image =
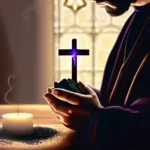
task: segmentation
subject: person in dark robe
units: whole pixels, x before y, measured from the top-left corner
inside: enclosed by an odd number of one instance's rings
[[[98,0],[97,3],[104,6],[109,14],[113,16],[117,16],[123,14],[132,5],[135,10],[125,24],[109,56],[104,73],[102,84],[100,90],[98,90],[79,81],[79,84],[89,93],[86,95],[80,94],[61,89],[56,89],[48,88],[48,92],[44,96],[56,116],[63,124],[69,128],[76,130],[78,137],[78,149],[85,149],[108,150],[150,150],[150,0]]]

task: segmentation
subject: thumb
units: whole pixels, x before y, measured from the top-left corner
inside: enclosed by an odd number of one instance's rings
[[[90,89],[90,86],[85,85],[83,82],[79,81],[79,85],[85,90],[86,90],[87,93],[91,95],[95,95],[95,93],[91,87]]]
[[[103,107],[100,102],[97,95],[93,89],[86,85],[82,82],[80,80],[79,85],[83,88],[84,88],[89,95],[91,95],[92,98],[90,99],[86,99],[86,103],[89,104],[94,104],[94,105],[99,107]]]

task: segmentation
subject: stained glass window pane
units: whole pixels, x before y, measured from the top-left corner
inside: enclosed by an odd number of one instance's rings
[[[114,44],[116,39],[118,35],[118,33],[114,33],[108,32],[109,33],[104,33],[100,34],[96,37],[95,46],[96,51],[95,52],[95,70],[99,70],[97,69],[103,70],[105,66],[107,60],[108,54],[109,56],[110,51],[112,48],[113,44]]]
[[[108,56],[114,44],[123,25],[127,19],[133,11],[131,7],[128,12],[127,12],[121,16],[117,17],[111,17],[106,13],[104,8],[100,8],[99,6],[94,3],[89,2],[89,0],[66,0],[62,1],[58,0],[54,0],[54,6],[55,10],[54,15],[54,45],[55,57],[54,55],[55,61],[55,80],[61,80],[64,78],[71,78],[71,56],[58,56],[58,49],[71,49],[71,43],[72,39],[76,38],[78,42],[77,47],[81,49],[90,49],[90,56],[78,56],[78,79],[86,83],[89,83],[98,88],[100,87],[101,82],[103,75],[103,73]]]
[[[61,72],[60,77],[61,79],[69,77],[71,74],[71,72]]]
[[[88,31],[88,30],[91,31],[92,24],[91,19],[92,21],[92,10],[91,12],[92,7],[91,9],[92,5],[88,2],[86,7],[82,8],[78,13],[78,15],[77,13],[78,17],[76,17],[76,24],[81,27],[87,27],[83,29],[87,30],[86,31]]]
[[[95,78],[94,82],[95,80],[94,84],[95,82],[95,87],[100,88],[102,81],[103,76],[103,72],[96,72],[95,75],[95,76],[94,80]]]
[[[78,79],[78,80],[84,82],[82,83],[89,84],[87,83],[91,84],[92,82],[92,73],[87,71],[88,72],[81,71],[83,72],[79,71],[78,73],[79,74]]]
[[[104,27],[110,24],[111,18],[107,13],[106,13],[104,8],[102,8],[95,6],[93,9],[95,10],[95,14],[94,12],[93,17],[95,21],[95,27],[98,28],[100,27],[100,30]]]

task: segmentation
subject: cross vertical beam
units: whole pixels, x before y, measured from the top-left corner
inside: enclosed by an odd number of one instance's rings
[[[76,81],[77,83],[77,55],[89,55],[89,50],[87,49],[77,49],[77,40],[76,39],[72,39],[72,49],[59,49],[59,51],[58,55],[62,55],[60,56],[65,55],[72,55],[72,80]]]
[[[72,59],[72,79],[75,81],[77,81],[77,40],[76,39],[72,39],[72,48],[73,52]]]

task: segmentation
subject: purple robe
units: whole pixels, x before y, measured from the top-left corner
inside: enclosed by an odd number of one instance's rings
[[[79,145],[87,149],[106,150],[145,150],[150,149],[150,4],[149,4],[141,8],[134,8],[136,9],[126,22],[111,52],[108,59],[105,70],[102,84],[99,95],[98,95],[101,103],[104,107],[104,109],[94,108],[93,113],[91,117],[87,122],[87,126],[82,128],[81,132],[79,133],[80,139]],[[133,28],[131,28],[132,24],[136,17],[141,20],[136,21],[134,28],[138,27],[133,33],[138,35],[136,35],[134,40],[132,41],[132,36],[128,39],[129,33],[132,32]],[[131,41],[132,48],[130,48],[127,56],[125,61],[123,61],[124,57],[127,40]],[[142,21],[144,23],[138,26],[138,21]]]

